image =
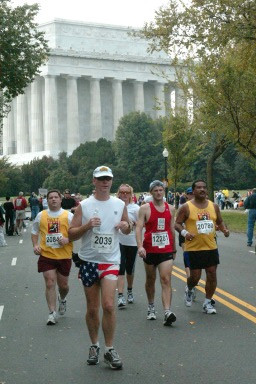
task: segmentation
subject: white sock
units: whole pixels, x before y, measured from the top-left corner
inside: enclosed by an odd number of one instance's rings
[[[109,347],[105,346],[105,353],[109,352],[109,350],[113,349],[113,346]]]

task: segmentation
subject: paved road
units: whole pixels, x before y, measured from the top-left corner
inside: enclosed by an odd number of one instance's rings
[[[183,300],[185,284],[181,252],[179,251],[175,265],[173,280],[173,310],[177,316],[177,322],[171,327],[165,327],[161,324],[163,318],[158,280],[157,284],[156,305],[158,316],[157,321],[146,321],[147,307],[144,290],[144,272],[141,259],[137,261],[135,284],[136,303],[117,313],[118,320],[115,345],[124,363],[124,369],[120,371],[112,371],[101,361],[98,366],[87,366],[85,362],[88,354],[89,341],[84,322],[85,304],[81,284],[77,278],[77,270],[73,267],[70,282],[71,289],[69,297],[67,315],[61,318],[56,326],[50,327],[45,326],[48,312],[44,297],[44,285],[42,276],[37,273],[37,258],[32,254],[29,227],[22,237],[7,237],[8,247],[0,249],[0,384],[80,384],[85,383],[138,384],[166,383],[179,384],[186,382],[203,383],[254,384],[256,376],[255,355],[256,329],[255,284],[255,257],[254,248],[247,248],[245,235],[232,234],[229,239],[224,239],[222,234],[218,239],[221,256],[221,265],[218,271],[218,290],[216,300],[217,315],[207,315],[202,312],[204,277],[199,288],[196,301],[191,308],[185,308]],[[101,333],[100,342],[103,350],[103,338]]]

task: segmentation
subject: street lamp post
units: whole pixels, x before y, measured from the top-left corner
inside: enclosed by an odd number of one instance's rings
[[[163,156],[165,161],[165,193],[166,201],[168,201],[168,180],[167,165],[168,153],[169,155],[167,148],[164,148],[164,149],[162,153]]]

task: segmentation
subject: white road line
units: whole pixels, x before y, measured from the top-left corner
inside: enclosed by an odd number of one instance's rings
[[[3,313],[4,307],[5,306],[2,306],[4,305],[0,306],[0,321]]]
[[[24,229],[24,233],[25,232],[28,230]]]
[[[20,239],[19,242],[21,245],[23,243],[23,239]]]
[[[12,261],[11,266],[15,266],[17,261],[17,258],[13,258]]]
[[[256,252],[254,251],[249,251],[249,253],[254,253],[255,255]]]

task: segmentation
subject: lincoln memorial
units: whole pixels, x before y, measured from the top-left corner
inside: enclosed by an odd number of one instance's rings
[[[44,31],[51,50],[49,60],[40,70],[40,75],[27,88],[24,94],[20,95],[12,101],[10,114],[3,121],[3,155],[8,155],[10,161],[19,165],[26,163],[37,157],[41,159],[44,155],[56,157],[60,151],[65,151],[69,154],[82,143],[89,141],[96,141],[102,137],[108,140],[114,140],[119,121],[122,116],[132,111],[142,111],[155,118],[165,115],[168,107],[178,106],[182,101],[179,90],[175,86],[175,73],[166,54],[160,52],[149,54],[147,50],[148,44],[146,40],[133,37],[129,28],[118,26],[87,23],[57,19],[39,26],[40,30]]]

